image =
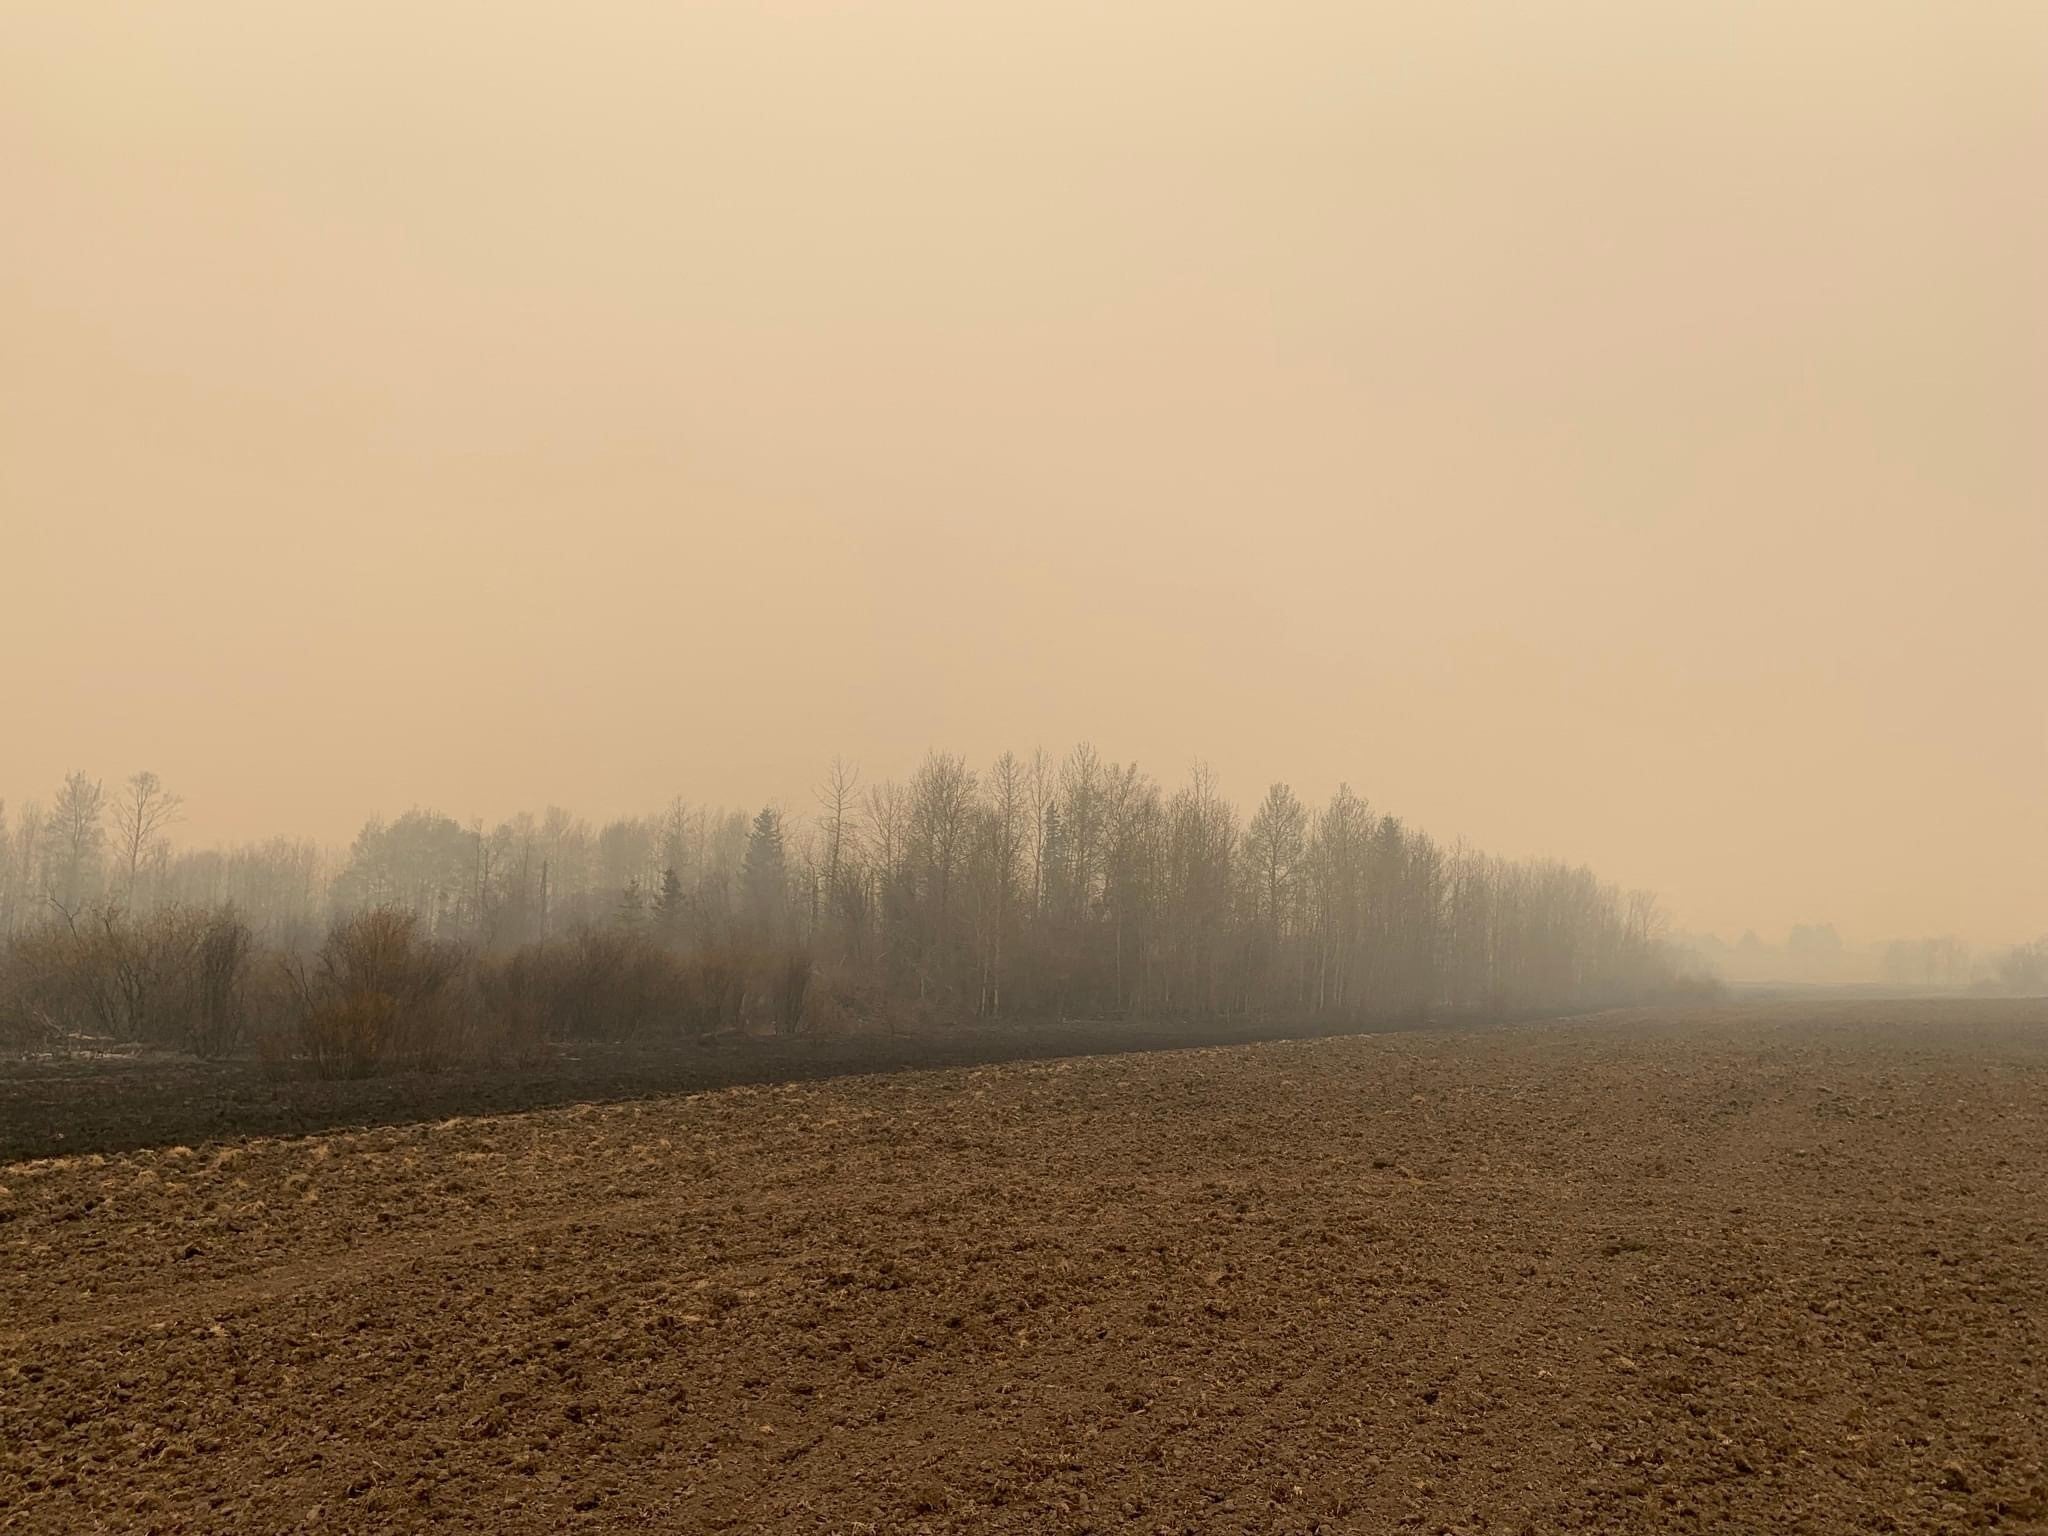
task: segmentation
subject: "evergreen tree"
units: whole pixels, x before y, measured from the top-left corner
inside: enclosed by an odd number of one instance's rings
[[[757,930],[770,936],[780,932],[785,914],[787,873],[782,816],[772,807],[764,807],[752,822],[741,870],[741,885],[747,916]]]
[[[635,876],[629,878],[622,890],[614,915],[614,921],[621,928],[634,933],[644,929],[646,919],[646,899],[640,880]]]
[[[685,898],[682,883],[673,866],[664,869],[659,889],[652,906],[653,922],[657,933],[663,940],[672,940],[679,936],[683,924]]]

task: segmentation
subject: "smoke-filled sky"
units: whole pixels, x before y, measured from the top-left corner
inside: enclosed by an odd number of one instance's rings
[[[599,816],[686,798],[800,808],[832,752],[888,776],[938,744],[972,756],[1086,739],[1173,782],[1201,756],[1246,805],[1276,776],[1318,799],[1341,780],[1443,837],[1576,860],[1664,894],[1683,925],[1732,931],[1830,919],[1853,938],[1952,930],[1989,943],[2048,929],[2048,16],[2036,1],[1460,4],[1450,0],[780,0],[776,3],[15,3],[0,31],[0,793],[45,795],[66,769],[157,771],[189,800],[186,841],[298,832],[344,841],[367,814],[425,803],[467,818],[558,801]]]

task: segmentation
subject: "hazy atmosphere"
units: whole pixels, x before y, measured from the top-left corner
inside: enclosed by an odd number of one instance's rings
[[[1199,758],[1247,815],[1277,778],[1318,806],[1343,782],[1444,842],[1586,863],[1625,888],[1654,888],[1680,928],[1735,935],[1829,922],[1856,942],[1935,933],[2006,944],[2048,929],[2048,179],[2048,11],[2035,4],[1771,6],[943,3],[857,5],[10,5],[0,27],[0,648],[6,671],[0,790],[13,814],[79,769],[113,786],[145,767],[185,798],[178,846],[292,835],[344,848],[368,818],[429,806],[466,823],[562,803],[598,819],[688,802],[817,816],[813,790],[836,753],[876,781],[908,778],[935,746],[973,763],[1083,741],[1177,786]]]
[[[1910,0],[436,0],[3,0],[0,66],[0,1530],[89,1531],[1335,1536],[1339,1533],[2048,1533],[2048,2]]]

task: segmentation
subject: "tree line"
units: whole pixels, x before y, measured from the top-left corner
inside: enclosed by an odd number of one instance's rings
[[[181,801],[149,772],[113,788],[72,773],[46,807],[0,808],[0,935],[160,911],[234,909],[263,946],[311,954],[340,917],[370,911],[402,912],[423,938],[495,955],[605,933],[684,957],[712,952],[796,956],[848,1012],[932,1018],[1273,1016],[1362,1021],[1575,1008],[1642,999],[1672,988],[1677,971],[1654,896],[1605,885],[1586,868],[1548,860],[1509,860],[1437,841],[1342,786],[1320,807],[1275,783],[1246,816],[1203,768],[1173,789],[1084,745],[1062,756],[1004,754],[979,772],[958,755],[934,751],[906,781],[865,783],[854,766],[835,760],[802,817],[770,805],[751,815],[674,801],[656,813],[593,825],[557,807],[488,825],[422,809],[367,823],[345,851],[291,838],[224,848],[175,848]]]

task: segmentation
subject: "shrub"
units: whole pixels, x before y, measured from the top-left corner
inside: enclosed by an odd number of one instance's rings
[[[685,1032],[700,1035],[737,1029],[742,1021],[745,996],[746,965],[741,953],[729,947],[715,946],[693,955],[682,966],[684,986],[679,998],[679,1020]]]
[[[370,1076],[396,1056],[399,1022],[398,1001],[387,993],[353,992],[324,999],[309,1011],[300,1037],[315,1075],[326,1078],[358,1078]]]
[[[10,1033],[35,1036],[98,1035],[112,1040],[183,1047],[207,1057],[227,1054],[239,1043],[245,1023],[243,989],[254,939],[232,908],[168,907],[138,918],[109,902],[14,938],[0,967],[0,1018]]]
[[[857,972],[833,968],[814,970],[806,986],[801,1027],[806,1033],[824,1036],[847,1035],[873,1029],[893,1018],[893,1010],[881,986]]]
[[[211,915],[192,946],[182,1007],[184,1044],[201,1059],[219,1059],[232,1054],[242,1043],[248,1025],[247,987],[254,936],[229,907]]]
[[[296,966],[292,972],[300,1007],[298,1042],[305,1060],[322,1077],[359,1078],[398,1068],[433,1070],[467,1055],[469,1018],[454,982],[463,968],[464,956],[458,947],[422,938],[416,913],[397,907],[375,907],[336,920],[309,966]]]
[[[482,1047],[492,1059],[512,1064],[527,1064],[543,1057],[550,1032],[542,946],[530,943],[504,955],[480,960],[474,971],[475,991],[480,1012],[488,1024]]]
[[[585,929],[562,942],[527,945],[487,968],[491,983],[485,988],[509,1030],[518,1034],[576,1040],[625,1039],[640,1033],[671,1003],[679,990],[676,959],[643,936],[619,930]]]
[[[681,957],[644,935],[616,928],[590,928],[558,941],[531,943],[479,963],[476,988],[493,1037],[512,1050],[535,1050],[546,1040],[613,1041],[700,1036],[737,1029],[751,1017],[782,1034],[797,1033],[806,1015],[813,967],[806,953],[779,950],[750,954],[731,946],[715,946]]]
[[[806,998],[813,977],[813,967],[809,955],[799,951],[791,951],[770,957],[765,966],[765,995],[771,1027],[780,1035],[792,1035],[798,1033],[804,1019]]]
[[[101,1031],[100,1010],[77,963],[75,939],[67,930],[52,927],[17,934],[8,944],[0,974],[0,1031],[10,1043],[20,1048],[49,1045],[64,1035]]]
[[[10,944],[0,955],[0,1052],[21,1053],[46,1049],[55,1043],[60,1031],[29,983],[29,972],[23,962],[19,944]]]

